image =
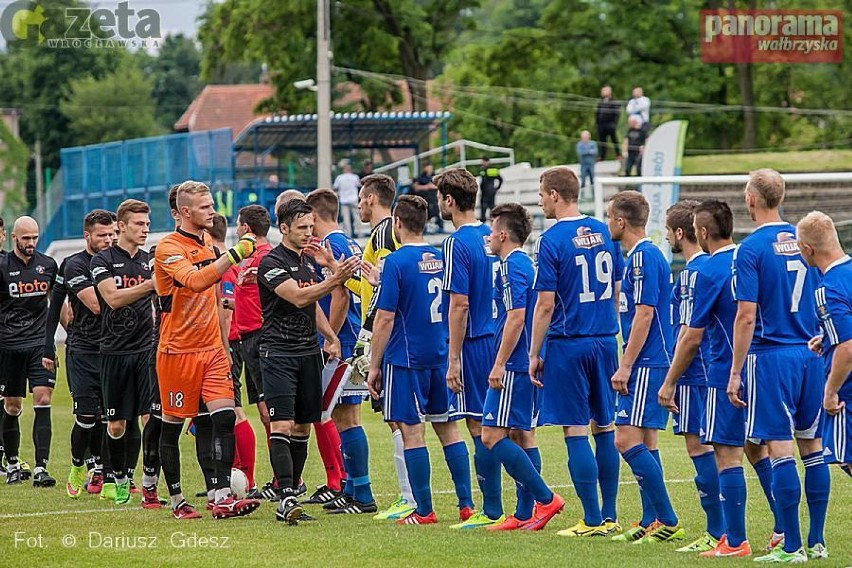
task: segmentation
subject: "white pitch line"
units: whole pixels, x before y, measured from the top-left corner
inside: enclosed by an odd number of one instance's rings
[[[0,514],[0,519],[15,519],[39,517],[69,515],[79,515],[103,513],[123,513],[142,510],[134,506],[133,508],[109,509],[110,508],[96,509],[64,510],[37,512],[6,514]],[[687,479],[669,479],[665,480],[665,484],[677,484],[694,482],[693,478]],[[434,490],[433,495],[450,495],[455,494],[455,490]],[[549,485],[551,489],[559,489],[572,488],[574,484]],[[398,497],[397,493],[391,494],[375,494],[374,496],[380,498],[385,498]],[[619,481],[619,485],[637,485],[637,481]],[[747,476],[746,479],[758,479],[754,476]],[[480,492],[475,487],[474,492]]]

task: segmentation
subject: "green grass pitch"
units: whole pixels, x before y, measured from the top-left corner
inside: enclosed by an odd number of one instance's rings
[[[70,463],[68,438],[73,418],[63,370],[60,374],[53,403],[53,443],[49,471],[60,481],[54,489],[35,489],[29,484],[14,487],[0,486],[0,557],[4,566],[253,566],[294,565],[303,568],[314,566],[512,566],[600,566],[751,565],[751,559],[706,560],[674,552],[675,545],[636,546],[603,540],[557,538],[556,531],[574,524],[582,511],[567,474],[565,446],[558,428],[539,430],[545,480],[567,499],[566,509],[541,533],[453,532],[447,527],[456,520],[455,499],[443,456],[433,434],[429,439],[438,526],[400,527],[363,516],[325,516],[317,505],[306,509],[319,520],[290,528],[274,520],[274,505],[266,502],[251,517],[216,521],[207,514],[203,520],[178,522],[165,511],[142,511],[137,495],[130,506],[118,507],[88,495],[74,501],[65,495],[64,484]],[[661,449],[668,488],[689,540],[703,532],[703,516],[692,479],[695,473],[680,440],[669,432],[661,433]],[[831,559],[819,566],[849,566],[852,562],[852,480],[832,465],[832,490],[826,534]],[[388,505],[396,495],[390,436],[387,427],[365,405],[363,416],[370,443],[373,489],[380,507]],[[765,545],[771,526],[771,516],[753,471],[746,465],[749,497],[748,536],[757,553]],[[639,518],[640,505],[637,487],[626,465],[622,463],[619,514],[623,526]],[[203,487],[191,436],[182,437],[183,483],[188,496]],[[252,407],[249,413],[259,438],[257,477],[261,483],[272,476],[259,420]],[[304,478],[310,487],[324,482],[324,472],[313,441]],[[22,422],[22,457],[32,462],[31,426],[32,420],[31,400],[26,401]],[[514,508],[514,485],[504,476],[504,503],[508,513]],[[803,532],[807,530],[806,506],[802,506]],[[203,499],[189,499],[203,510]],[[474,501],[481,499],[475,488]]]

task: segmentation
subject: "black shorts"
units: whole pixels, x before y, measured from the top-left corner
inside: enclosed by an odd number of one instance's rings
[[[233,382],[235,407],[242,407],[241,378],[243,370],[243,361],[238,349],[239,340],[234,340],[232,344],[229,340],[229,353],[231,357],[231,377]]]
[[[99,416],[103,414],[101,379],[101,355],[97,353],[84,353],[69,349],[66,356],[66,372],[73,402],[73,411],[74,415]]]
[[[43,345],[19,350],[0,350],[0,396],[9,397],[26,397],[27,385],[31,393],[35,387],[47,387],[54,388],[56,381],[55,373],[49,371],[43,367],[42,360],[44,353]]]
[[[256,404],[264,400],[264,394],[261,375],[259,342],[261,334],[260,329],[246,334],[244,334],[237,346],[244,365],[245,380],[249,404]]]
[[[149,351],[149,360],[148,364],[149,380],[151,391],[151,398],[150,413],[155,416],[160,417],[162,416],[162,407],[159,389],[156,361],[157,349],[154,348]]]
[[[104,409],[107,420],[130,420],[150,412],[151,406],[151,383],[149,375],[149,365],[150,351],[145,351],[129,354],[101,354],[101,377],[104,402]]]
[[[321,421],[322,411],[322,376],[323,362],[320,353],[302,356],[293,356],[268,354],[260,358],[265,400],[271,421],[293,420],[299,424],[308,424]]]

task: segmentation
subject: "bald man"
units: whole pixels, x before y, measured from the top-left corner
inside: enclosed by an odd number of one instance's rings
[[[33,218],[24,216],[16,220],[11,233],[13,251],[0,257],[0,381],[0,393],[4,398],[3,437],[7,462],[7,484],[21,483],[23,479],[18,456],[20,441],[19,417],[22,411],[22,401],[26,396],[28,384],[33,397],[34,418],[33,437],[35,448],[35,465],[33,483],[35,487],[53,487],[57,481],[46,471],[48,461],[52,432],[50,410],[52,393],[55,382],[55,372],[42,366],[48,310],[48,299],[58,273],[58,267],[53,259],[36,251],[39,235],[39,226]]]
[[[849,418],[852,401],[852,258],[846,254],[840,244],[835,227],[830,217],[822,212],[814,211],[805,216],[797,225],[797,235],[802,256],[809,265],[817,267],[824,277],[815,294],[818,314],[822,334],[812,339],[810,345],[813,350],[822,355],[825,365],[826,384],[824,390],[823,409],[827,414],[823,432],[824,454],[826,461],[841,463],[849,473],[849,466],[852,462],[852,451],[848,450],[847,441],[852,440],[852,422]]]
[[[275,210],[277,212],[280,206],[288,202],[293,199],[307,200],[305,196],[301,191],[294,189],[289,189],[280,193],[276,199],[274,212]]]

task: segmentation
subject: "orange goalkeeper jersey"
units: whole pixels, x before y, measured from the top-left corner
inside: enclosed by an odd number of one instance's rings
[[[212,265],[218,256],[208,234],[204,232],[200,238],[179,229],[158,242],[155,250],[154,275],[155,286],[162,313],[159,350],[166,353],[191,353],[223,348],[218,319],[216,282],[221,278]]]

